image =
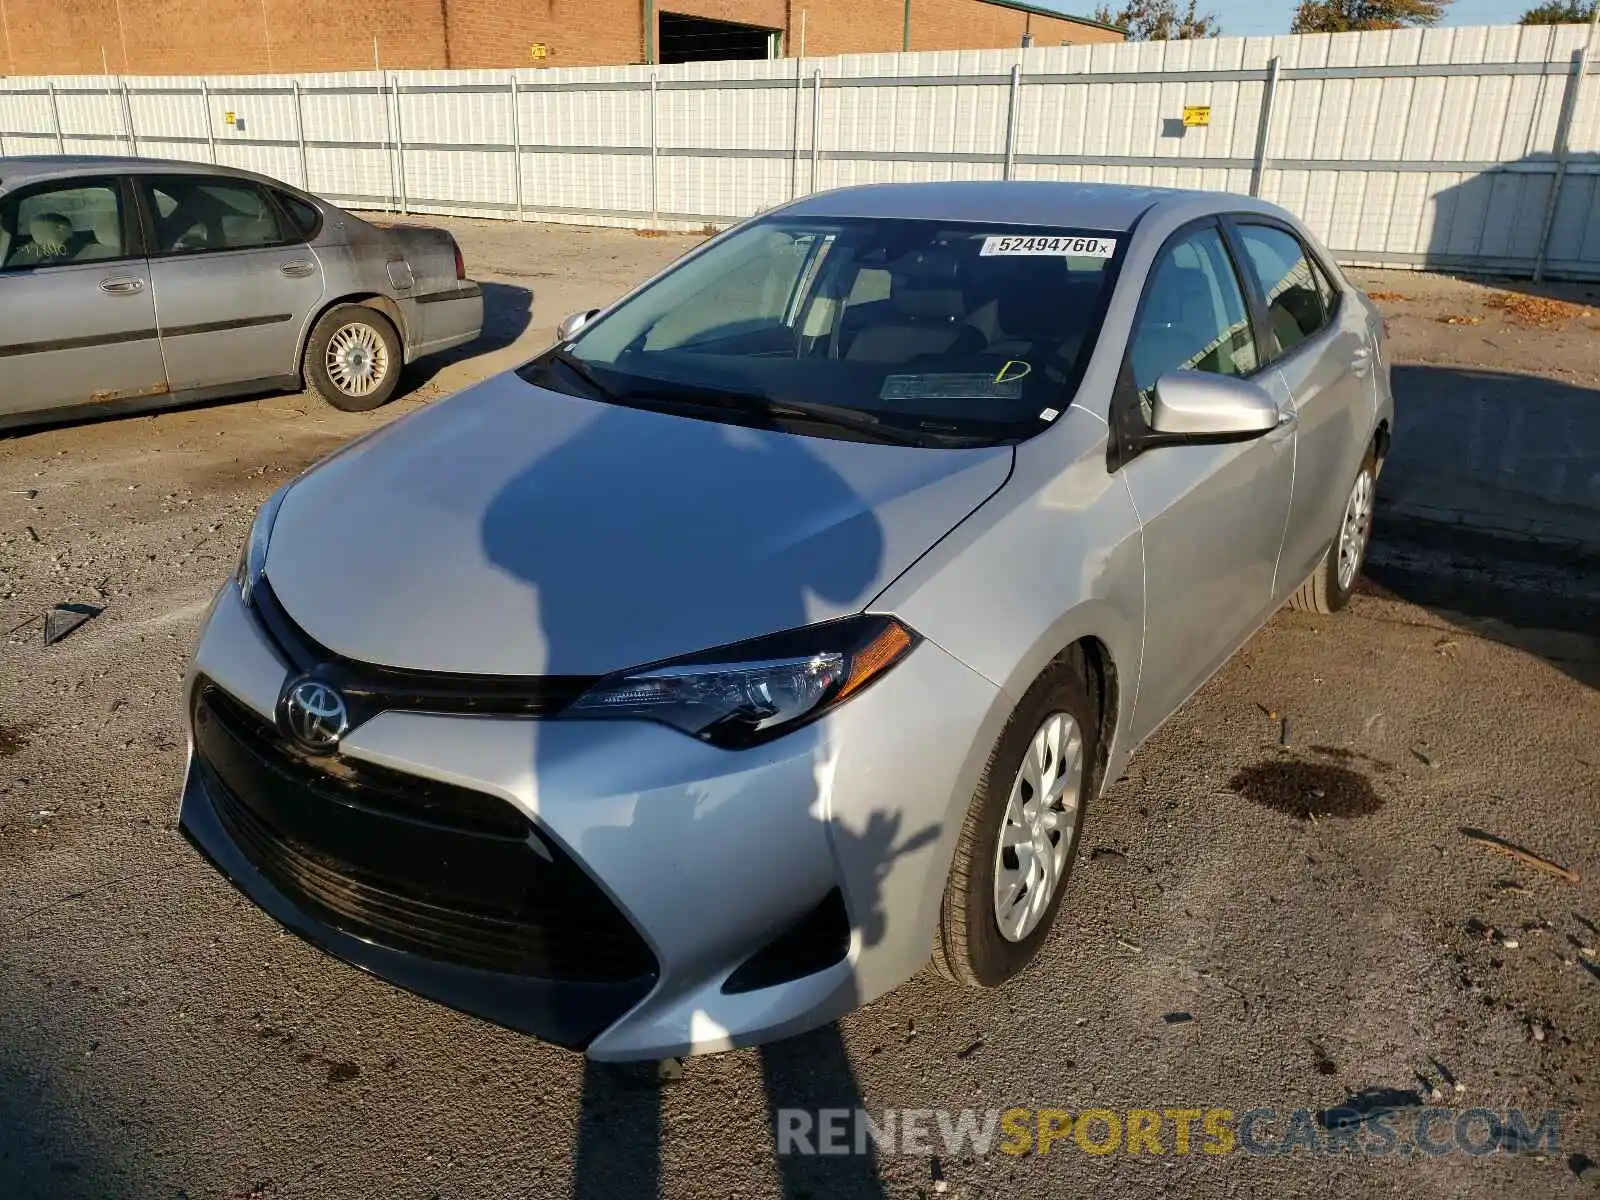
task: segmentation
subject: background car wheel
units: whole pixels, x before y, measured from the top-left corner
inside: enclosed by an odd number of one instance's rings
[[[1028,691],[1004,728],[972,799],[947,883],[933,955],[936,969],[954,981],[977,987],[995,987],[1023,970],[1047,938],[1076,857],[1086,805],[1096,781],[1100,732],[1097,711],[1079,668],[1069,660],[1053,665]]]
[[[361,304],[336,305],[319,319],[308,338],[304,360],[304,377],[308,386],[335,408],[352,412],[373,410],[389,400],[397,388],[403,363],[403,349],[393,324],[382,314]]]
[[[1370,540],[1376,496],[1377,461],[1374,448],[1369,448],[1350,490],[1335,539],[1321,563],[1288,602],[1291,609],[1327,614],[1338,612],[1347,605],[1360,575]]]

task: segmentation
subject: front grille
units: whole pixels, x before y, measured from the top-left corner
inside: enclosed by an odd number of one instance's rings
[[[547,717],[558,714],[596,682],[596,677],[559,675],[502,677],[390,667],[350,660],[317,643],[291,617],[276,596],[268,580],[262,578],[253,589],[250,609],[260,628],[298,672],[313,675],[338,689],[348,703],[352,729],[384,711],[398,710],[437,713]]]
[[[273,726],[205,680],[195,690],[193,719],[196,755],[215,809],[237,846],[278,889],[313,916],[357,938],[442,962],[550,980],[619,983],[655,975],[658,967],[646,943],[622,913],[564,852],[547,839],[517,809],[496,797],[338,758],[313,761],[291,746]]]

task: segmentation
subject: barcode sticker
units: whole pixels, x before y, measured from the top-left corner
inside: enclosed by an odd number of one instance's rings
[[[1117,242],[1111,238],[1050,236],[990,236],[985,239],[979,256],[1038,256],[1083,257],[1110,259],[1116,254]]]

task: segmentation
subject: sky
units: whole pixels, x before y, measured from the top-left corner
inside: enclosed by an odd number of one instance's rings
[[[1297,4],[1296,0],[1200,0],[1199,9],[1217,14],[1224,35],[1287,34]],[[1539,0],[1452,0],[1443,24],[1462,25],[1512,24],[1529,8],[1536,6]],[[1097,4],[1081,0],[1044,0],[1049,4],[1069,12],[1092,13]]]

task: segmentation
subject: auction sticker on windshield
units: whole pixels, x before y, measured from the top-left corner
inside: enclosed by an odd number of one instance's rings
[[[1008,255],[1112,258],[1116,251],[1116,240],[1111,238],[1060,236],[990,236],[985,239],[979,256],[1001,256]]]

